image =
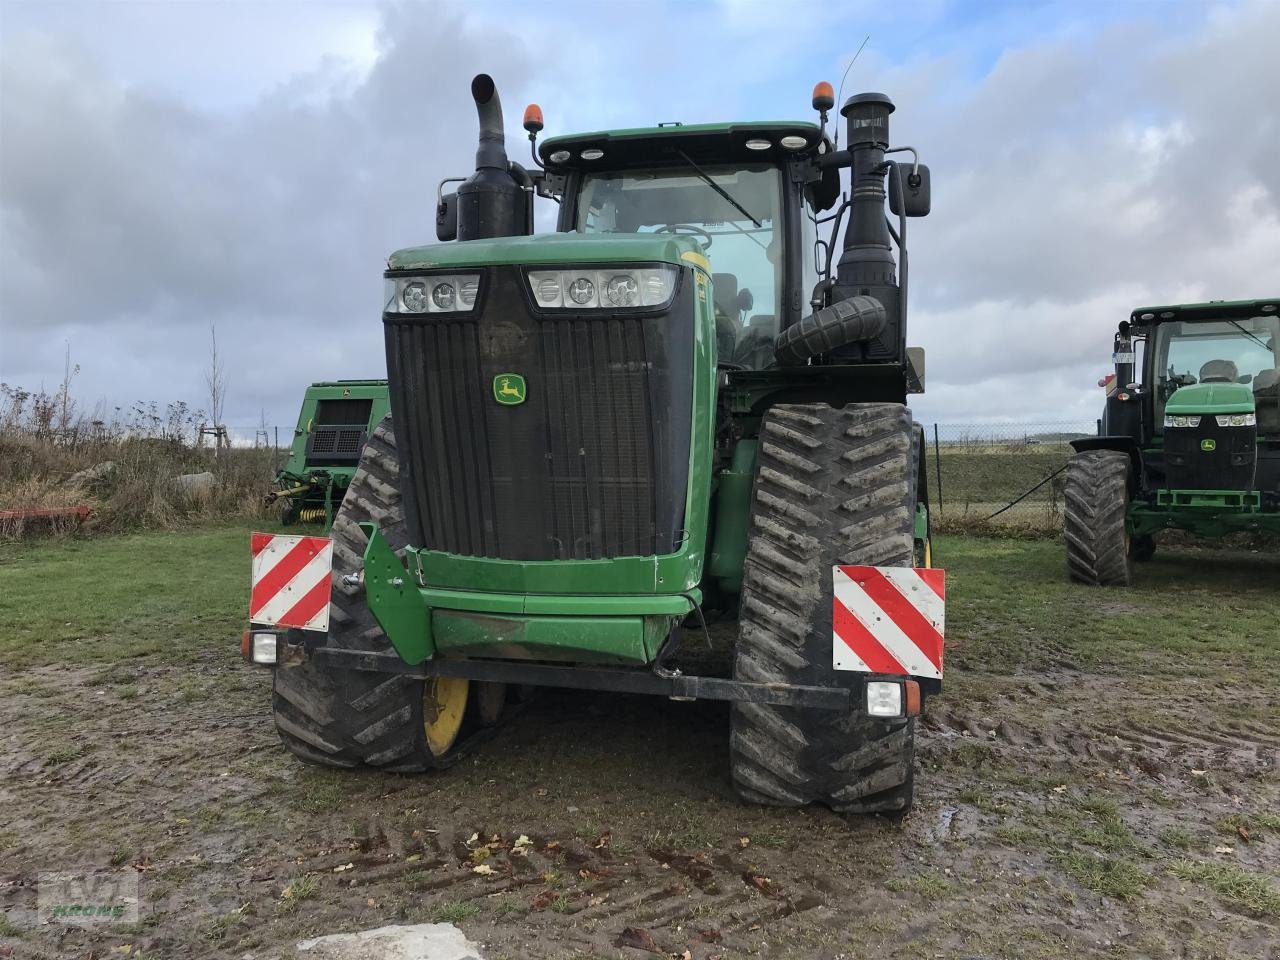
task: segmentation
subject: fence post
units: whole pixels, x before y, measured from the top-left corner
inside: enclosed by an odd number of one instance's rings
[[[943,490],[940,457],[940,449],[938,425],[935,421],[934,429],[935,463],[937,483],[938,499],[938,510],[940,518],[943,512]]]

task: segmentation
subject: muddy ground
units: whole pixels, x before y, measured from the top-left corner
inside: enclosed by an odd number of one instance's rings
[[[338,773],[303,766],[282,750],[270,722],[267,673],[242,663],[227,636],[178,660],[161,651],[108,662],[0,665],[0,957],[290,957],[298,939],[401,922],[452,921],[495,958],[677,957],[878,958],[1147,957],[1262,958],[1280,956],[1280,638],[1280,563],[1254,555],[1172,550],[1144,570],[1140,590],[1098,592],[1066,587],[1055,543],[948,543],[951,651],[946,695],[931,702],[919,733],[916,809],[902,822],[741,806],[728,782],[726,705],[546,691],[455,769],[425,777]],[[142,920],[87,928],[36,924],[36,874],[46,870],[131,873],[141,880]],[[22,576],[11,555],[0,573],[17,590]]]

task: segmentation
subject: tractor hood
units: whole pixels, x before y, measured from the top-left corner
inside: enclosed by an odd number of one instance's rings
[[[614,235],[563,233],[434,244],[400,250],[389,256],[387,266],[389,271],[427,270],[514,264],[524,265],[659,262],[680,265],[694,264],[706,268],[706,260],[697,241],[689,237],[669,235]]]
[[[1166,415],[1251,413],[1255,411],[1255,399],[1250,386],[1236,383],[1203,383],[1180,388],[1172,395],[1165,408]]]

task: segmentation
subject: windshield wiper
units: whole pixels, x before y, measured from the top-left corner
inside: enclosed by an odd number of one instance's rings
[[[758,220],[744,207],[716,182],[682,150],[677,148],[675,152],[681,156],[684,160],[697,174],[703,181],[753,223],[756,228],[762,228],[762,223]]]
[[[1265,342],[1260,339],[1254,334],[1246,329],[1234,319],[1229,319],[1228,322],[1229,322],[1247,336],[1265,349],[1270,349]]]

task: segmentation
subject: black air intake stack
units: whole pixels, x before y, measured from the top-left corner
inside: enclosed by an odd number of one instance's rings
[[[471,89],[479,117],[479,138],[475,173],[460,185],[457,191],[458,216],[457,240],[467,240],[524,235],[531,232],[530,216],[531,196],[513,174],[524,173],[522,169],[509,162],[505,151],[502,109],[494,82],[488,74],[479,74],[472,80]]]
[[[904,358],[905,344],[897,269],[886,219],[885,151],[889,146],[889,117],[895,108],[889,97],[880,93],[868,92],[852,96],[840,110],[847,121],[847,148],[851,156],[851,209],[832,293],[833,301],[857,297],[872,297],[884,307],[886,322],[883,331],[873,340],[851,344],[837,352],[846,361]]]

